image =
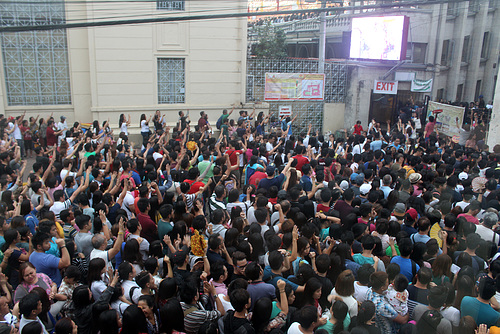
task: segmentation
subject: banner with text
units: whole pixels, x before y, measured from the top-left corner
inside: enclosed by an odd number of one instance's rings
[[[411,81],[411,92],[418,92],[427,93],[432,91],[432,89],[433,79],[425,80],[421,80],[415,79]]]
[[[380,94],[387,94],[396,95],[397,93],[398,85],[398,81],[388,81],[374,80],[374,84],[373,93]]]
[[[281,101],[304,100],[324,100],[324,87],[325,75],[323,74],[309,73],[265,73],[265,94],[264,99],[267,101]]]
[[[285,117],[291,116],[292,112],[292,110],[291,106],[279,106],[279,116],[287,116]]]
[[[435,129],[444,134],[451,137],[460,135],[460,131],[457,127],[457,117],[458,119],[458,124],[461,128],[463,121],[465,108],[430,101],[428,107],[428,116],[434,115],[435,117],[437,114],[437,119]]]

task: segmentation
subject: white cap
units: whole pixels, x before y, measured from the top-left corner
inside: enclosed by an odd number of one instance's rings
[[[369,193],[371,189],[371,185],[369,184],[365,184],[361,185],[360,189],[360,193],[363,195],[365,195]]]
[[[343,180],[340,184],[340,188],[345,191],[345,190],[349,188],[349,183],[345,180]]]
[[[468,174],[465,172],[460,172],[458,176],[459,180],[463,180],[468,179]]]

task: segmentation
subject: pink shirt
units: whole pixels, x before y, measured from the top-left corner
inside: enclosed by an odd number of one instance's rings
[[[223,283],[218,283],[212,280],[211,278],[210,283],[215,287],[217,295],[218,294],[222,294],[227,295],[227,288],[225,284]]]
[[[466,218],[467,221],[473,223],[477,225],[479,225],[479,220],[475,217],[471,215],[466,213],[461,213],[463,214],[459,214],[457,218],[463,217]]]
[[[433,131],[434,131],[434,127],[436,123],[436,121],[432,122],[428,122],[425,127],[426,134],[425,138],[428,138]]]

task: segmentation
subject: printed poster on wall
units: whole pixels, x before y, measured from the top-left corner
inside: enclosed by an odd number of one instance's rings
[[[324,100],[324,87],[325,75],[316,73],[265,73],[265,92],[264,101],[282,101],[305,100]]]
[[[458,116],[458,124],[461,128],[463,121],[465,108],[430,101],[428,107],[428,117],[432,115],[437,115],[437,119],[435,129],[444,134],[451,137],[460,135],[459,130],[456,125],[456,120]]]

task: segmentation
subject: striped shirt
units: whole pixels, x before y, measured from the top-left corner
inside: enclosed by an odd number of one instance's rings
[[[182,307],[184,312],[184,320],[185,332],[188,334],[197,333],[201,325],[207,321],[211,321],[216,320],[222,315],[218,310],[213,311],[209,311],[205,310],[203,306],[199,302],[194,305],[188,304],[181,302]],[[207,295],[203,295],[199,298],[203,299]]]
[[[218,209],[226,210],[226,206],[224,202],[217,200],[215,194],[213,194],[210,198],[209,200],[210,210],[212,212]]]

